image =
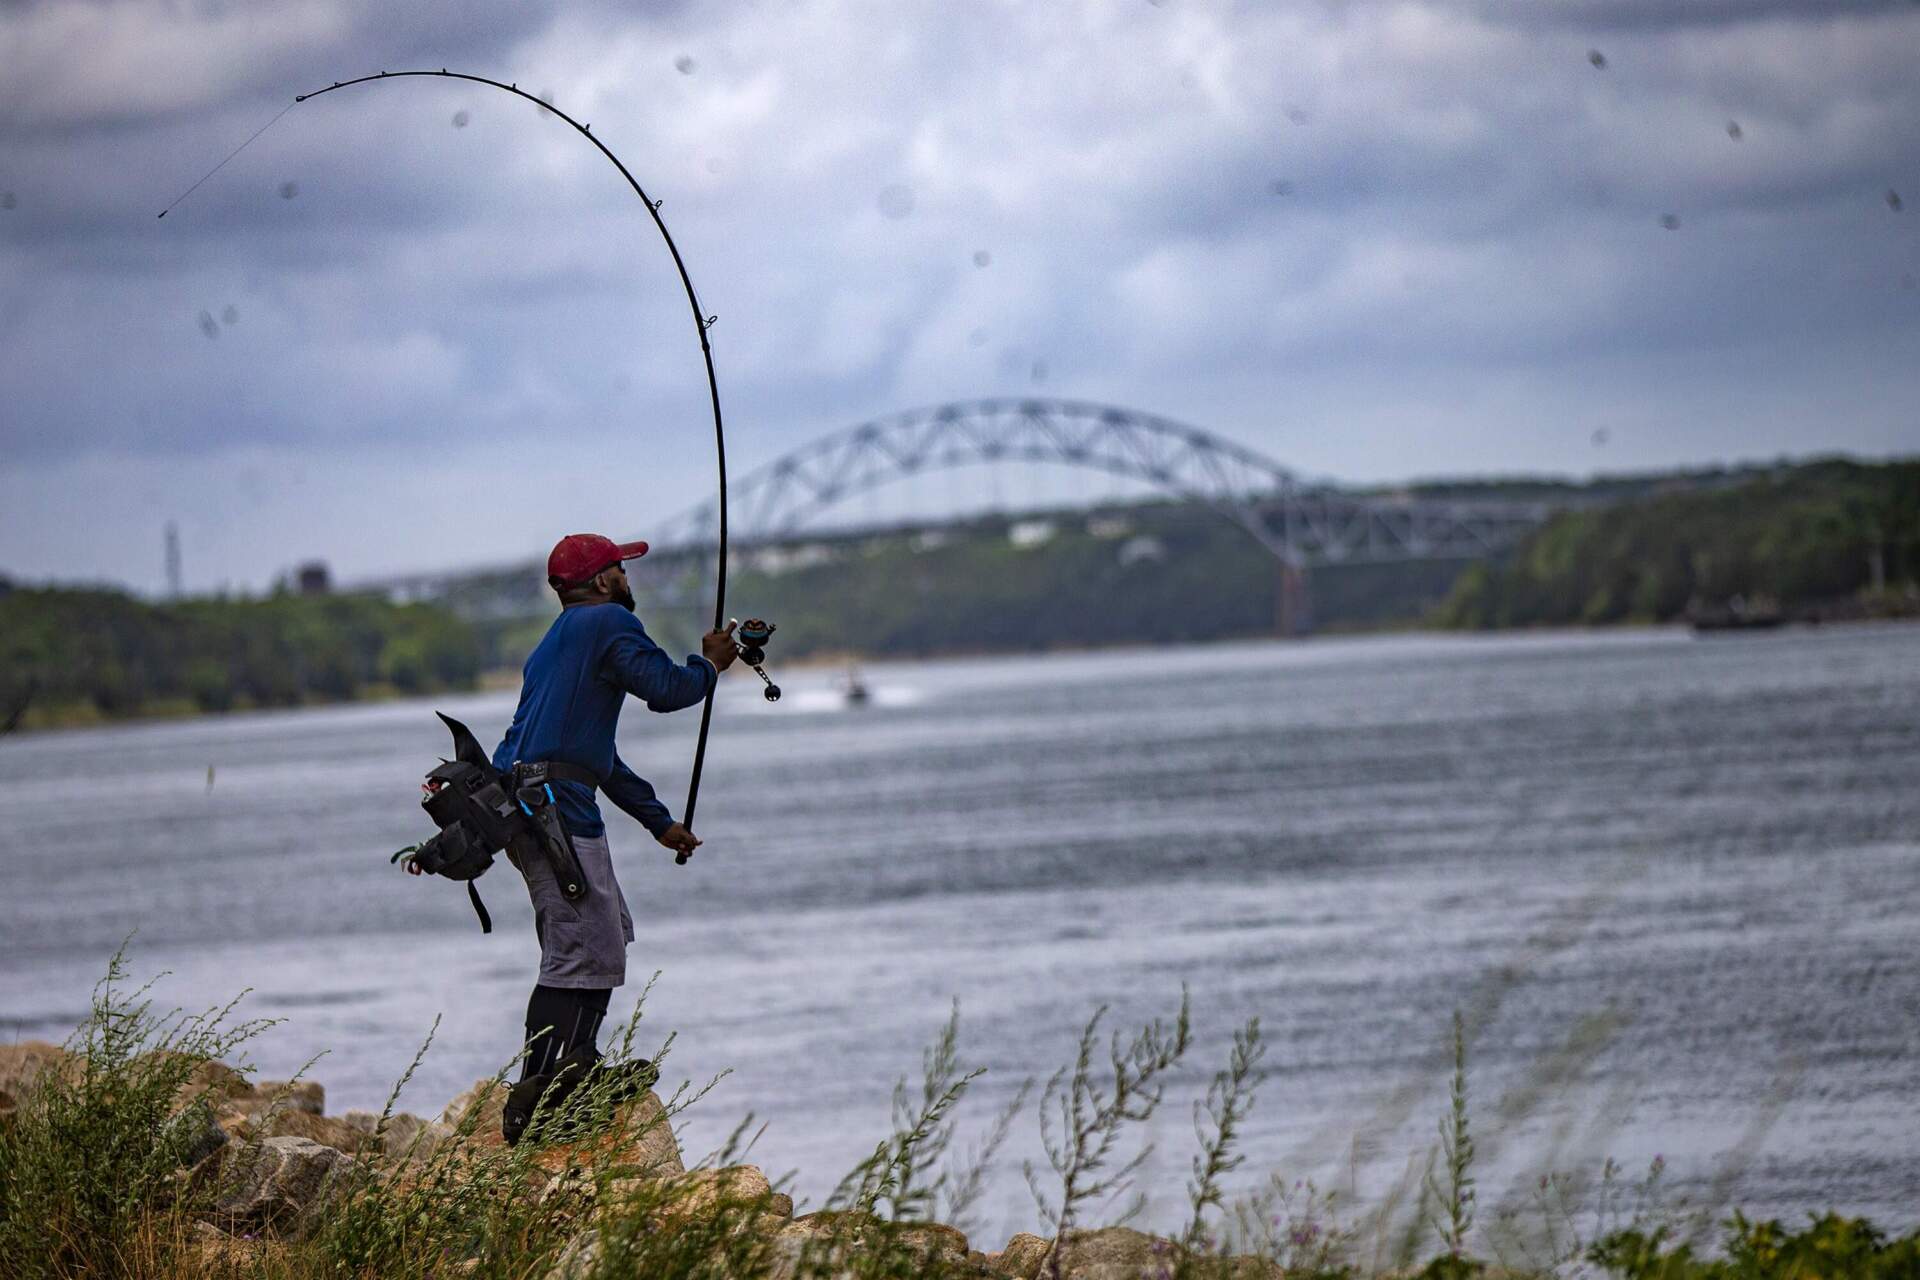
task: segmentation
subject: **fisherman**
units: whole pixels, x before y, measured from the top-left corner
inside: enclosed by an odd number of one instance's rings
[[[702,636],[700,653],[678,664],[650,638],[638,619],[623,562],[646,554],[646,542],[618,544],[599,534],[573,534],[559,540],[548,558],[548,580],[563,608],[524,666],[522,692],[512,721],[491,762],[504,774],[545,779],[575,856],[586,893],[571,898],[563,892],[554,867],[535,840],[518,839],[507,850],[527,881],[542,960],[526,1013],[527,1053],[519,1083],[511,1090],[503,1116],[504,1137],[516,1142],[544,1093],[551,1101],[577,1084],[598,1062],[597,1036],[614,988],[625,983],[626,945],[634,939],[631,917],[613,869],[595,789],[644,826],[662,846],[687,855],[702,843],[660,802],[653,787],[619,760],[614,729],[627,694],[641,698],[652,712],[671,712],[701,704],[738,653],[731,624]]]

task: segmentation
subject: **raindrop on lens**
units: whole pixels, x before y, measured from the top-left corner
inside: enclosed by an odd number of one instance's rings
[[[1743,136],[1743,130],[1740,124],[1736,121],[1729,120],[1726,125],[1726,132],[1729,138],[1736,141],[1742,140]]]
[[[915,206],[915,197],[912,188],[904,184],[895,183],[883,187],[878,194],[876,203],[879,210],[885,217],[894,220],[901,220],[911,215]]]
[[[278,193],[283,200],[291,200],[299,194],[299,185],[293,181],[286,181],[281,184]]]
[[[1607,60],[1604,54],[1596,49],[1590,49],[1587,56],[1590,63],[1595,69],[1605,69],[1607,65]]]
[[[457,129],[466,128],[470,121],[470,113],[465,110],[460,110],[455,113],[452,118],[452,125]]]
[[[694,59],[690,56],[683,54],[674,59],[674,67],[681,75],[692,75],[696,69],[697,65]]]
[[[1903,200],[1897,190],[1889,188],[1886,192],[1884,197],[1889,209],[1897,213],[1903,209]]]
[[[990,252],[984,249],[974,251],[972,258],[973,264],[978,268],[985,268],[991,264],[992,258]]]
[[[198,315],[197,322],[204,335],[210,339],[217,339],[220,331],[219,326],[210,312],[203,310]]]
[[[1662,215],[1659,221],[1661,226],[1670,231],[1679,229],[1680,223],[1680,219],[1676,214],[1668,213]]]

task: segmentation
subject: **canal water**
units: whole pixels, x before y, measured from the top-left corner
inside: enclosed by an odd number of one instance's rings
[[[668,1080],[728,1076],[682,1119],[690,1157],[715,1146],[748,1111],[767,1127],[751,1157],[816,1205],[887,1130],[889,1094],[958,1004],[962,1055],[987,1069],[960,1113],[964,1148],[1020,1086],[1067,1063],[1090,1016],[1123,1031],[1190,1001],[1198,1039],[1143,1138],[1157,1145],[1141,1174],[1150,1226],[1181,1221],[1196,1101],[1238,1027],[1257,1016],[1268,1049],[1239,1184],[1277,1174],[1377,1200],[1430,1149],[1446,1099],[1451,1015],[1465,1021],[1484,1222],[1554,1169],[1591,1175],[1609,1155],[1633,1172],[1662,1155],[1674,1198],[1786,1216],[1832,1207],[1911,1227],[1920,1211],[1920,627],[1857,627],[1699,640],[1681,632],[1357,639],[869,666],[870,701],[849,706],[837,672],[782,672],[787,699],[768,706],[749,677],[726,682],[698,824],[707,846],[684,868],[617,812],[610,833],[638,931],[616,1017],[659,970],[636,1037],[649,1051],[671,1029]],[[436,1040],[400,1105],[428,1113],[513,1053],[536,957],[524,891],[506,862],[480,882],[498,925],[483,938],[458,886],[400,875],[386,856],[423,835],[416,783],[445,745],[435,707],[497,740],[512,700],[499,694],[52,733],[0,741],[0,1038],[64,1037],[120,941],[164,1002],[198,1008],[250,988],[243,1011],[283,1020],[254,1043],[253,1059],[268,1076],[313,1064],[333,1110],[378,1106],[438,1016]],[[1044,1158],[1032,1105],[1018,1117],[972,1222],[982,1248],[1039,1223],[1020,1163]],[[678,804],[698,714],[658,717],[633,704],[622,723],[621,754]]]

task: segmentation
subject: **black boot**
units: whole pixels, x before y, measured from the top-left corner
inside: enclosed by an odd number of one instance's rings
[[[516,1144],[532,1124],[537,1112],[546,1117],[558,1117],[564,1110],[566,1103],[584,1081],[601,1056],[591,1042],[576,1048],[561,1058],[551,1071],[526,1076],[510,1090],[502,1115],[502,1136],[509,1145]],[[550,1131],[547,1136],[558,1136]]]

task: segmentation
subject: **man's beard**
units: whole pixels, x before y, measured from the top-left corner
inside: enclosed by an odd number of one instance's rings
[[[611,602],[616,603],[631,613],[636,610],[636,600],[629,587],[622,586],[617,593],[611,597]]]

